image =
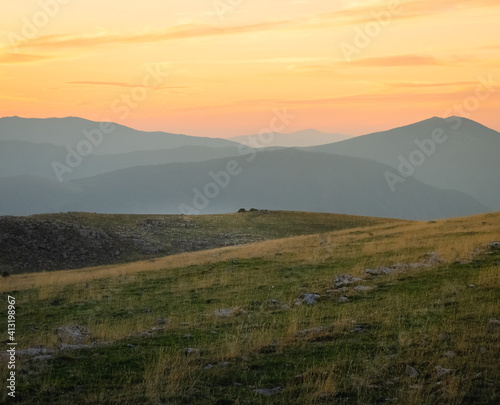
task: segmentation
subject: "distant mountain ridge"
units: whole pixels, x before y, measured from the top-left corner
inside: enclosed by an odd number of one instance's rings
[[[303,147],[321,145],[345,140],[351,138],[351,136],[339,134],[324,133],[315,129],[308,129],[289,133],[274,133],[271,140],[259,140],[259,135],[238,136],[230,138],[229,139],[233,141],[242,143],[256,148],[269,147]]]
[[[443,189],[454,189],[472,196],[495,212],[500,209],[500,160],[498,156],[500,149],[500,133],[467,118],[453,116],[445,119],[437,117],[387,131],[378,132],[327,145],[308,148],[305,150],[370,159],[391,166],[391,174],[406,179],[405,173],[427,184]],[[396,192],[400,183],[396,179],[395,186]],[[433,134],[440,142],[433,140]]]
[[[88,141],[90,137],[99,138],[98,132],[103,133],[103,140],[98,145],[93,147],[92,154],[96,155],[129,153],[140,151],[152,151],[170,149],[186,146],[229,147],[237,147],[233,141],[217,138],[208,138],[191,136],[180,134],[173,134],[159,131],[153,132],[140,131],[115,123],[98,122],[75,117],[38,119],[34,118],[6,117],[0,119],[0,140],[13,140],[37,143],[47,143],[59,146],[76,148],[81,141]]]
[[[444,120],[437,117],[404,127],[319,146],[303,148],[269,147],[256,150],[228,140],[177,135],[160,132],[146,133],[115,124],[104,124],[76,118],[36,120],[13,117],[0,120],[0,215],[23,215],[71,211],[81,211],[105,213],[186,214],[234,212],[242,207],[281,210],[322,212],[421,220],[471,215],[500,209],[499,166],[497,156],[500,144],[500,134],[473,121],[454,117]],[[95,136],[98,129],[105,132],[99,150],[82,157],[64,176],[64,182],[59,182],[52,165],[68,162],[68,150],[75,150],[89,132]]]
[[[24,215],[35,213],[77,211],[105,213],[185,214],[200,213],[206,214],[234,212],[240,207],[284,210],[335,213],[422,220],[470,215],[487,211],[485,207],[471,197],[459,192],[447,190],[439,190],[410,178],[396,194],[387,190],[383,173],[388,167],[370,160],[302,151],[293,148],[275,151],[265,151],[258,154],[253,162],[248,162],[246,158],[220,159],[194,163],[178,163],[130,168],[67,183],[63,183],[32,177],[10,178],[0,179],[0,188],[6,192],[0,196],[1,214]],[[220,173],[226,170],[229,161],[237,161],[239,166],[238,175],[226,176]]]

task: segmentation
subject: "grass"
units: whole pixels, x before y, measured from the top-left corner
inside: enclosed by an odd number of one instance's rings
[[[500,331],[489,325],[490,318],[500,318],[500,251],[487,249],[487,243],[500,239],[500,213],[426,223],[382,220],[370,226],[261,242],[253,244],[185,254],[141,262],[98,268],[12,276],[1,281],[1,298],[5,303],[7,293],[16,296],[18,349],[39,346],[55,347],[58,343],[54,331],[59,325],[78,324],[91,328],[94,342],[112,342],[88,349],[60,351],[49,360],[18,359],[17,403],[30,404],[370,404],[378,403],[417,404],[497,404],[500,400]],[[363,269],[398,263],[415,263],[428,252],[437,252],[445,261],[434,266],[396,272],[386,276],[365,276]],[[331,291],[334,276],[346,273],[365,278],[360,284],[375,287],[369,291]],[[303,293],[317,293],[322,296],[316,305],[295,306],[295,300]],[[169,318],[164,327],[143,338],[133,334],[153,329],[158,318]],[[281,387],[280,393],[267,397],[254,393],[255,389]],[[233,316],[217,317],[213,312],[222,308],[235,309]],[[4,361],[0,365],[0,379],[8,378]],[[414,379],[406,373],[409,365],[420,373]],[[436,366],[452,370],[438,378]],[[341,294],[350,298],[348,303],[338,303]],[[186,356],[186,346],[200,350]],[[6,336],[5,325],[0,323],[0,335]],[[0,400],[8,402],[4,390]]]
[[[30,254],[37,254],[28,246],[20,246],[22,254],[7,243],[5,251],[0,257],[0,272],[7,271],[12,274],[50,270],[65,270],[64,263],[69,267],[74,268],[93,265],[116,264],[146,260],[169,255],[204,250],[300,235],[314,234],[391,222],[385,219],[344,215],[317,213],[274,211],[260,211],[222,215],[191,216],[177,215],[123,215],[80,213],[70,213],[35,215],[21,218],[44,223],[33,234],[32,239],[41,240],[45,250],[68,252],[66,261],[59,257],[54,263],[54,257],[44,258],[44,251],[31,260],[27,260]],[[77,231],[82,228],[108,235],[101,250],[95,248],[95,236],[84,236]],[[74,231],[60,240],[52,235],[59,233],[58,228],[63,223]],[[0,233],[21,232],[22,228],[14,231],[8,227],[4,229],[0,223]],[[76,252],[81,247],[89,251],[84,258]],[[115,256],[109,255],[110,251],[120,253]],[[27,262],[38,267],[26,267]],[[48,229],[52,229],[53,233],[47,236]],[[403,222],[392,220],[393,223]]]

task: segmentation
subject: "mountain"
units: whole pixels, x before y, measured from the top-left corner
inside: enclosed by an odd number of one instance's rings
[[[230,140],[248,145],[256,148],[269,147],[304,147],[327,144],[342,141],[350,138],[350,136],[339,134],[324,133],[314,129],[308,129],[290,133],[275,133],[271,142],[265,143],[265,141],[259,141],[259,135],[240,136],[229,138]]]
[[[39,143],[46,143],[65,147],[69,146],[76,149],[79,144],[91,142],[91,154],[96,155],[129,153],[139,151],[153,151],[178,148],[184,146],[227,147],[238,147],[235,143],[225,139],[197,137],[178,134],[173,134],[162,132],[150,132],[140,131],[114,123],[97,122],[74,117],[61,118],[33,119],[14,117],[0,118],[0,140],[12,140]]]
[[[387,131],[370,134],[331,144],[307,148],[307,150],[361,158],[368,158],[392,167],[391,173],[405,180],[411,172],[412,177],[429,185],[442,189],[452,189],[468,194],[493,210],[500,210],[500,170],[498,154],[500,147],[500,133],[469,119],[454,116],[444,119],[436,117],[421,122]],[[401,184],[399,180],[394,180],[395,195]]]
[[[238,155],[237,144],[230,147],[184,146],[172,149],[149,151],[139,151],[121,154],[101,155],[90,155],[83,158],[80,164],[70,173],[66,171],[62,177],[64,181],[89,177],[121,169],[138,166],[162,164],[177,162],[197,162]],[[31,176],[38,176],[54,180],[59,180],[52,165],[55,161],[65,165],[68,153],[65,147],[45,143],[37,143],[22,141],[0,140],[0,177],[6,177],[26,175]]]
[[[274,151],[263,151],[257,154],[255,160],[248,162],[248,156],[221,159],[195,163],[174,163],[163,165],[135,167],[67,183],[45,183],[38,185],[32,177],[0,182],[3,193],[0,197],[0,214],[21,215],[42,212],[77,211],[108,213],[150,213],[165,214],[218,213],[233,212],[242,207],[335,213],[422,220],[459,216],[484,212],[489,210],[471,197],[457,191],[439,190],[410,178],[394,194],[388,189],[384,175],[389,167],[371,160],[289,149]],[[53,193],[61,197],[53,199],[50,195],[39,199],[39,190],[48,186],[55,188]],[[11,202],[17,199],[24,203],[18,207]],[[225,175],[220,171],[230,171],[235,175]]]

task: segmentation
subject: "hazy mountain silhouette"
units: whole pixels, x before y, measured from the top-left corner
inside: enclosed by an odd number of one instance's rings
[[[242,156],[235,158],[241,166],[241,174],[232,177],[228,186],[221,190],[218,196],[208,200],[209,204],[201,213],[235,212],[239,207],[340,213],[424,220],[447,217],[463,216],[487,211],[487,208],[469,196],[455,191],[437,189],[410,178],[394,193],[388,191],[384,174],[388,167],[382,164],[364,159],[287,149],[260,152],[252,163]],[[63,183],[31,177],[0,179],[0,184],[3,192],[0,198],[1,213],[22,215],[40,212],[81,211],[108,213],[180,213],[179,204],[193,207],[194,187],[201,191],[208,182],[215,182],[208,173],[224,170],[230,158],[195,163],[178,163],[130,168],[90,178]],[[24,204],[16,205],[15,200],[22,200]]]
[[[158,131],[154,132],[139,131],[125,126],[113,123],[105,127],[102,123],[74,117],[61,118],[33,119],[14,117],[0,118],[0,140],[12,140],[52,144],[58,146],[70,146],[75,149],[79,143],[88,139],[84,132],[90,133],[98,139],[97,131],[109,131],[104,135],[103,142],[93,148],[92,154],[96,155],[129,153],[139,151],[153,151],[178,148],[184,146],[229,147],[237,147],[234,142],[224,139],[197,137],[179,134],[172,134]]]
[[[318,151],[354,157],[368,158],[393,167],[392,172],[398,175],[398,168],[404,158],[408,163],[413,152],[413,162],[420,163],[421,157],[416,151],[421,151],[425,158],[420,166],[412,165],[414,170],[413,177],[427,184],[443,189],[454,189],[468,194],[493,210],[500,210],[500,169],[498,153],[500,149],[500,133],[469,119],[456,117],[450,117],[445,119],[435,117],[421,122],[387,131],[370,134],[331,144],[308,148],[309,151]],[[441,143],[435,143],[434,150],[428,139],[432,140],[432,135],[434,131],[445,140]],[[397,194],[400,183],[395,184]],[[422,148],[417,145],[416,140],[421,144]]]
[[[314,129],[308,129],[289,133],[274,133],[271,141],[264,140],[264,142],[259,141],[259,135],[239,136],[229,138],[230,140],[248,145],[257,148],[261,148],[266,146],[283,147],[303,147],[319,145],[342,141],[351,138],[347,135],[324,133]],[[252,141],[252,139],[258,140],[256,142]]]
[[[140,151],[120,154],[106,155],[90,155],[85,157],[79,166],[70,173],[65,173],[63,177],[64,181],[94,176],[125,168],[147,165],[163,164],[175,162],[196,162],[238,155],[237,144],[230,147],[182,146],[178,148],[152,151]],[[65,147],[44,143],[37,143],[21,141],[5,141],[0,141],[0,177],[27,175],[39,176],[55,180],[58,179],[52,165],[53,161],[66,165],[66,157],[68,153]]]

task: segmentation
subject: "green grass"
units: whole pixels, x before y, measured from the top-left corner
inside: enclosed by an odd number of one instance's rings
[[[367,277],[361,284],[376,288],[362,293],[350,289],[342,293],[351,299],[346,303],[338,303],[339,294],[331,291],[333,276],[344,273],[361,275],[363,269],[377,263],[389,265],[401,260],[401,250],[392,238],[414,237],[404,224],[396,231],[378,228],[332,233],[327,246],[318,237],[306,236],[296,241],[304,250],[255,257],[145,272],[39,289],[26,289],[9,292],[17,298],[17,332],[20,348],[57,344],[54,331],[58,326],[74,323],[88,326],[94,333],[93,339],[113,343],[88,349],[59,352],[50,360],[18,359],[17,403],[28,404],[372,404],[380,403],[419,404],[494,404],[500,403],[500,330],[490,329],[489,318],[500,318],[500,251],[483,250],[474,260],[466,263],[450,260],[436,266],[400,272],[387,276]],[[448,239],[440,239],[430,224],[421,224],[414,245],[405,245],[403,260],[414,262],[432,246],[445,257],[447,243],[455,243],[448,251],[471,243],[461,226],[443,223],[448,232]],[[303,292],[317,292],[323,296],[314,306],[295,306],[294,301]],[[160,316],[170,319],[164,328],[147,337],[133,337],[133,333],[151,329]],[[212,312],[221,308],[239,308],[241,312],[231,317],[215,317]],[[281,393],[268,397],[257,395],[253,389],[282,387]],[[489,239],[500,234],[496,225],[479,234]],[[323,326],[323,331],[297,336],[296,331]],[[450,373],[437,377],[435,366],[452,369]],[[185,357],[184,347],[196,347],[200,352]],[[414,379],[405,372],[408,365],[420,372]],[[6,366],[0,362],[0,378],[6,378]],[[0,323],[0,334],[5,336],[5,325]],[[326,251],[318,254],[317,241]],[[1,400],[9,402],[2,390]]]

